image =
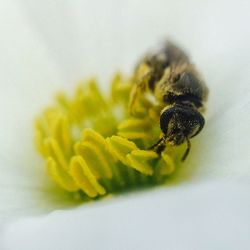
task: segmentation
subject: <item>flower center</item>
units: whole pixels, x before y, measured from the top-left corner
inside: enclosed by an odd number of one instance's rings
[[[64,93],[60,93],[56,97],[55,104],[45,109],[35,122],[35,141],[37,150],[46,161],[47,174],[62,188],[70,192],[80,192],[92,198],[103,195],[109,192],[114,192],[135,186],[139,186],[162,183],[175,169],[175,152],[171,149],[164,151],[161,156],[147,149],[160,137],[159,120],[159,108],[145,97],[141,98],[134,117],[129,115],[128,106],[131,82],[125,79],[118,73],[112,81],[110,93],[106,96],[99,90],[96,80],[92,79],[80,84],[71,98]]]

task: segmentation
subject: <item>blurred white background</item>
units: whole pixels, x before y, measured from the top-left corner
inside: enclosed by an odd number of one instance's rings
[[[207,112],[207,125],[202,134],[193,140],[193,154],[189,157],[185,167],[180,173],[181,178],[185,177],[186,182],[179,185],[174,193],[167,191],[156,195],[158,201],[165,209],[158,209],[153,204],[148,211],[156,216],[156,224],[149,219],[149,225],[139,218],[147,218],[142,209],[135,209],[132,226],[130,219],[131,211],[130,206],[137,208],[137,204],[134,200],[125,202],[123,206],[117,205],[119,210],[115,212],[112,204],[104,208],[111,219],[118,220],[121,215],[128,220],[122,220],[122,224],[113,223],[108,229],[109,237],[98,241],[102,234],[98,229],[102,225],[109,222],[88,210],[88,218],[92,218],[91,223],[84,227],[86,220],[85,209],[72,216],[75,211],[56,213],[44,218],[13,222],[4,235],[5,246],[9,249],[32,249],[40,244],[40,249],[58,249],[58,242],[53,239],[60,240],[60,249],[69,249],[70,244],[75,249],[115,249],[132,249],[139,233],[141,242],[135,249],[148,249],[150,239],[154,239],[155,249],[166,249],[167,243],[163,247],[161,239],[165,237],[180,239],[177,245],[171,243],[171,249],[250,249],[250,243],[248,237],[249,214],[245,208],[250,208],[248,199],[250,175],[249,160],[250,139],[249,134],[250,116],[249,112],[250,88],[250,2],[242,0],[234,1],[211,1],[125,0],[88,1],[84,0],[64,1],[0,0],[0,7],[0,136],[0,213],[11,217],[15,214],[32,215],[40,209],[42,213],[62,206],[58,197],[50,197],[50,202],[44,198],[44,171],[36,167],[40,162],[34,151],[32,143],[32,118],[44,105],[48,103],[56,90],[69,89],[80,79],[93,75],[98,75],[104,89],[115,70],[121,70],[129,74],[139,57],[169,36],[185,49],[203,74],[210,89],[210,94]],[[199,202],[204,202],[204,213],[193,223],[196,213],[186,213],[186,203],[179,200],[178,197],[186,197],[203,188],[207,202],[202,199],[203,192],[194,195],[188,209],[192,212]],[[193,237],[184,230],[177,237],[177,233],[183,222],[187,228],[192,228]],[[115,240],[122,238],[124,230],[127,237],[122,246]],[[219,208],[205,218],[206,212],[211,211],[215,202]],[[146,200],[140,199],[139,204],[148,205],[151,193]],[[228,194],[222,199],[228,188],[233,193],[232,200]],[[73,217],[68,230],[64,222]],[[216,189],[221,190],[219,196],[213,197]],[[172,207],[168,209],[167,199],[171,200]],[[200,183],[212,181],[209,187]],[[229,181],[230,188],[226,185],[218,183]],[[83,230],[84,234],[75,233],[74,230]],[[231,207],[228,213],[224,214],[222,210],[226,210]],[[46,231],[45,237],[38,237]],[[130,229],[136,223],[137,228]],[[96,244],[92,245],[93,236]],[[97,211],[102,211],[100,205]],[[31,241],[29,236],[33,232]],[[60,233],[56,230],[60,227]]]

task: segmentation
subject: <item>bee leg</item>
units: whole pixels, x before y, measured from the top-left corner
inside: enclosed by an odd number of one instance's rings
[[[166,147],[166,145],[165,138],[163,137],[161,138],[153,145],[149,148],[147,149],[149,150],[153,150],[158,154],[160,155],[162,151],[164,151]]]
[[[185,160],[187,157],[189,153],[191,148],[191,144],[188,138],[186,138],[187,146],[187,148],[184,154],[181,159],[181,161],[185,161]]]
[[[142,94],[147,90],[148,84],[149,81],[152,75],[152,71],[150,67],[144,64],[139,67],[139,68],[133,84],[132,89],[130,93],[129,104],[129,110],[132,115],[134,113],[134,109],[139,98],[141,94]]]

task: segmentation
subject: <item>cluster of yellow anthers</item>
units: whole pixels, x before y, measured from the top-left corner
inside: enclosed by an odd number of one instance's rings
[[[134,115],[130,116],[128,110],[128,102],[131,85],[130,80],[124,80],[121,75],[117,74],[112,81],[110,93],[106,97],[99,89],[96,80],[92,79],[81,83],[71,98],[64,93],[57,94],[55,105],[49,107],[36,119],[35,128],[35,140],[38,151],[46,160],[46,167],[48,175],[63,189],[72,192],[82,192],[91,198],[135,186],[160,183],[175,169],[175,155],[173,151],[164,151],[160,157],[154,152],[145,149],[152,145],[159,137],[160,133],[158,120],[159,116],[157,107],[145,97],[141,98]]]

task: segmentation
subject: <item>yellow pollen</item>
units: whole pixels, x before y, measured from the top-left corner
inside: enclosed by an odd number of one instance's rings
[[[135,186],[142,186],[162,183],[175,169],[176,163],[176,152],[172,150],[165,150],[160,156],[154,152],[147,149],[157,141],[161,133],[158,120],[160,109],[145,97],[141,97],[135,114],[130,116],[128,108],[130,90],[132,83],[120,74],[116,74],[112,81],[110,93],[105,95],[100,91],[96,79],[91,79],[80,83],[72,97],[63,92],[57,94],[54,104],[46,108],[35,120],[35,144],[38,151],[46,163],[46,170],[50,178],[63,189],[70,192],[80,192],[91,198],[100,196]]]

